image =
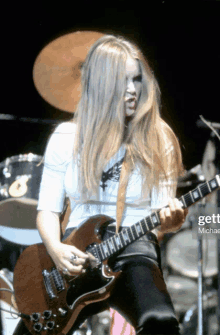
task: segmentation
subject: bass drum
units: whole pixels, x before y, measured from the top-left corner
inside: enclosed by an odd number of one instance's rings
[[[179,274],[189,277],[194,278],[198,278],[198,252],[197,239],[193,235],[192,230],[187,229],[179,232],[170,239],[167,246],[166,254],[167,260],[167,264],[175,271]],[[203,274],[206,278],[214,276],[218,273],[217,258],[216,250],[217,246],[217,239],[211,235],[204,234],[203,239]]]
[[[178,316],[183,315],[197,300],[197,284],[194,280],[187,278],[179,276],[171,275],[169,275],[165,281],[167,286],[168,291],[170,294],[174,307],[175,310]]]
[[[219,335],[220,332],[218,327],[217,310],[218,300],[217,293],[218,292],[215,291],[211,292],[207,293],[209,294],[204,295],[203,301],[203,305],[204,329],[203,334],[206,335]],[[184,317],[182,325],[182,330],[181,334],[184,335],[199,335],[198,328],[198,311],[197,304],[195,304],[187,311]]]
[[[11,242],[23,245],[27,245],[42,242],[36,229],[36,223],[37,207],[39,192],[39,188],[41,179],[43,164],[40,164],[42,160],[41,156],[30,153],[27,154],[15,156],[8,158],[0,164],[0,212],[1,220],[0,235],[2,238]]]
[[[0,307],[10,312],[17,312],[15,304],[13,306],[13,296],[11,292],[13,292],[13,287],[11,282],[12,278],[10,278],[11,274],[6,270],[8,269],[2,269],[0,272]],[[2,335],[9,335],[13,334],[14,331],[20,319],[20,318],[15,315],[13,315],[4,311],[1,311],[1,313]]]

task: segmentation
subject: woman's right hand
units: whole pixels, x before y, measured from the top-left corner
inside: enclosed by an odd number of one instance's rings
[[[56,266],[58,270],[65,274],[70,275],[77,275],[83,272],[85,263],[90,259],[90,256],[71,245],[64,244],[61,242],[56,242],[48,248],[48,251]]]
[[[37,227],[49,254],[53,260],[58,270],[68,275],[77,275],[83,272],[86,261],[92,262],[96,262],[95,257],[90,254],[86,254],[74,246],[65,244],[60,241],[60,227],[59,214],[54,212],[48,211],[39,211],[37,217]]]

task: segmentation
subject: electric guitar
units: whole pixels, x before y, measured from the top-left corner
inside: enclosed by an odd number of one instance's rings
[[[103,242],[100,237],[104,228],[116,220],[104,215],[98,215],[91,217],[82,224],[79,228],[75,229],[63,243],[75,246],[82,251],[91,253],[97,261],[86,266],[85,273],[74,276],[70,276],[64,275],[58,271],[43,244],[32,245],[25,249],[19,258],[14,271],[14,287],[16,303],[27,328],[33,334],[50,335],[65,335],[77,322],[79,314],[83,312],[83,308],[89,304],[104,300],[109,297],[116,279],[120,274],[120,272],[113,272],[109,267],[107,261],[109,257],[114,255],[126,246],[160,225],[159,210]],[[213,179],[200,185],[180,198],[183,208],[187,208],[207,195],[220,188],[220,175],[216,175]]]

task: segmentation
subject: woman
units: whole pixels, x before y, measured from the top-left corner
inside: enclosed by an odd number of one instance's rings
[[[86,261],[89,256],[75,247],[62,244],[60,233],[60,214],[63,210],[65,196],[70,198],[71,212],[65,237],[83,221],[93,215],[101,213],[118,219],[117,226],[121,223],[120,230],[138,221],[149,214],[155,209],[161,208],[169,203],[169,207],[160,210],[161,233],[174,231],[180,228],[188,211],[182,209],[178,200],[174,198],[177,178],[182,169],[181,156],[178,141],[170,128],[161,118],[159,112],[159,88],[150,67],[137,47],[124,39],[106,35],[95,42],[88,54],[82,69],[82,87],[81,98],[76,110],[73,121],[59,125],[51,137],[46,150],[44,168],[40,190],[38,209],[37,226],[44,243],[58,269],[69,275],[80,274]],[[110,298],[106,301],[86,307],[87,315],[97,313],[110,306],[119,311],[132,325],[138,334],[179,334],[178,325],[173,307],[162,276],[160,261],[160,254],[157,236],[159,232],[155,230],[127,247],[114,259],[110,259],[109,263],[114,270],[122,269],[122,273]],[[114,224],[107,228],[103,238],[111,237],[117,228]],[[123,171],[120,177],[121,167]],[[120,190],[118,194],[120,179]]]

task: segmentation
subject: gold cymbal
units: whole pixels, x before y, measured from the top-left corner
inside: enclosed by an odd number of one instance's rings
[[[77,32],[66,34],[56,39],[50,43],[40,52],[35,61],[33,71],[33,79],[36,88],[42,97],[49,103],[55,107],[67,112],[73,113],[76,106],[79,100],[81,91],[80,84],[80,69],[92,44],[103,35],[102,33],[90,31],[77,31]]]

